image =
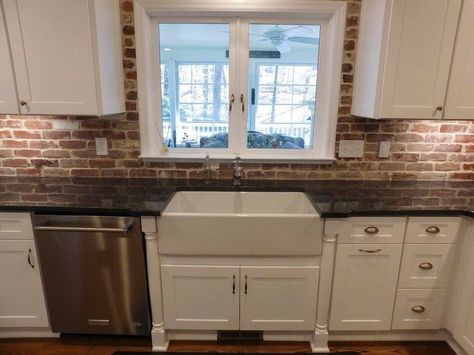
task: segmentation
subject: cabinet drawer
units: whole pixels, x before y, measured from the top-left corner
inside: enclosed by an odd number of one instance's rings
[[[338,234],[338,243],[389,243],[394,244],[399,243],[403,243],[406,221],[405,217],[354,217],[345,219],[332,219],[326,220],[325,230],[325,234]]]
[[[29,213],[19,213],[8,212],[4,213],[0,213],[0,239],[6,239],[10,240],[15,239],[33,239],[33,231],[31,222],[31,218]]]
[[[406,243],[454,243],[459,231],[461,223],[461,218],[457,217],[410,217],[408,221],[406,237]]]
[[[455,244],[409,244],[404,246],[399,282],[399,287],[404,288],[444,288],[448,286],[449,278],[454,255]]]
[[[392,325],[392,329],[396,330],[411,329],[439,329],[445,301],[446,293],[446,289],[424,289],[414,290],[398,289]]]

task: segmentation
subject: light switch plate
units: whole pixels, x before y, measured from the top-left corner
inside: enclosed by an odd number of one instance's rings
[[[96,146],[96,154],[99,155],[108,155],[108,149],[107,142],[107,138],[95,138]]]
[[[385,142],[381,142],[379,148],[379,152],[378,157],[381,158],[388,158],[390,154],[390,141],[383,141]]]
[[[362,158],[364,153],[364,143],[366,143],[362,140],[341,140],[339,143],[339,157],[342,158]]]

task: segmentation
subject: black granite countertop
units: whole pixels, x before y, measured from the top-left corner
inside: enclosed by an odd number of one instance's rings
[[[7,177],[0,177],[0,211],[29,211],[38,213],[130,215],[160,215],[175,192],[181,190],[236,190],[230,180],[214,180],[208,183],[201,180],[191,180],[103,178]],[[354,216],[407,215],[464,215],[474,217],[474,181],[461,182],[431,181],[333,181],[313,180],[309,181],[271,180],[249,180],[242,182],[241,191],[297,191],[306,192],[322,217],[328,218]]]

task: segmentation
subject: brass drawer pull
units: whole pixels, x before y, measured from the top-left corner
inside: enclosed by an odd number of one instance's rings
[[[440,228],[436,226],[430,226],[425,229],[425,230],[427,233],[431,233],[433,234],[438,233],[440,232]]]
[[[365,227],[364,232],[371,234],[375,234],[379,232],[379,229],[377,227],[373,226],[370,226],[366,228]]]
[[[419,263],[419,268],[423,269],[424,270],[429,270],[433,269],[433,264],[432,264],[428,262],[424,262],[420,264]]]
[[[422,305],[418,305],[413,307],[412,306],[411,310],[416,313],[421,313],[425,312],[425,307],[421,306]]]
[[[359,249],[359,252],[372,253],[376,253],[381,251],[382,249],[371,250]]]

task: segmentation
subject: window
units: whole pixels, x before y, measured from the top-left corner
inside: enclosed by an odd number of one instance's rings
[[[256,88],[251,87],[251,103],[254,107],[249,118],[249,131],[255,131],[270,135],[275,134],[284,135],[300,143],[299,145],[286,142],[288,148],[301,149],[312,147],[313,123],[315,118],[316,96],[316,83],[317,67],[313,65],[295,64],[257,64],[256,71]],[[277,145],[271,148],[285,148],[284,144]]]
[[[294,160],[313,162],[333,159],[344,29],[345,2],[341,1],[308,3],[302,0],[293,0],[276,10],[264,0],[253,0],[251,18],[245,13],[249,0],[233,4],[220,5],[219,10],[179,0],[162,7],[159,2],[151,4],[137,0],[138,7],[142,6],[141,19],[137,26],[137,49],[139,85],[139,99],[142,157],[152,159],[186,159],[203,158],[206,153],[217,159],[232,159],[237,153],[245,160]]]

